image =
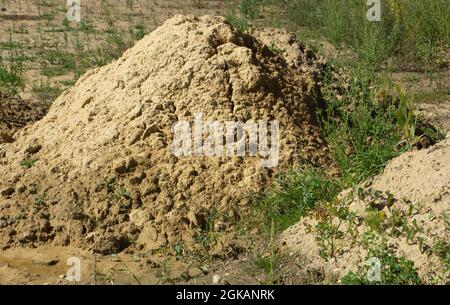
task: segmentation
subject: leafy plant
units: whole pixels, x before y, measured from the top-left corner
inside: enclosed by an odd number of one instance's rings
[[[376,251],[370,252],[366,259],[377,258],[380,262],[381,271],[380,269],[381,281],[379,282],[370,282],[367,276],[370,266],[364,266],[356,273],[350,272],[341,279],[341,283],[347,285],[368,285],[373,284],[396,285],[418,285],[423,283],[415,267],[413,262],[402,257],[397,257],[390,251],[385,248],[383,248]]]
[[[20,164],[21,166],[26,169],[31,169],[29,168],[33,167],[36,162],[36,160],[32,159],[25,159],[20,162]]]
[[[349,211],[348,207],[340,206],[335,206],[330,203],[317,207],[313,213],[318,222],[314,229],[309,228],[316,233],[316,242],[320,249],[320,256],[326,260],[334,257],[344,248],[344,241],[348,240],[352,240],[355,234],[354,228],[355,226],[355,214]]]

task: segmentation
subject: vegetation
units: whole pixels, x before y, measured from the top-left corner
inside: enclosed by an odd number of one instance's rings
[[[330,0],[295,0],[291,1],[273,0],[241,0],[236,9],[230,11],[228,17],[230,22],[244,30],[256,23],[256,19],[260,17],[263,21],[272,25],[277,24],[283,24],[293,29],[301,29],[303,33],[307,28],[315,37],[324,37],[336,46],[348,48],[358,55],[361,61],[374,67],[380,67],[383,62],[390,60],[400,68],[429,69],[442,67],[449,64],[442,55],[448,50],[450,38],[450,7],[447,0],[391,0],[381,1],[381,22],[371,22],[366,18],[369,8],[364,1],[344,0],[340,1]]]
[[[372,284],[395,285],[417,285],[422,284],[422,281],[418,274],[413,262],[402,257],[397,257],[388,250],[384,248],[372,252],[367,256],[367,261],[375,257],[379,260],[380,274],[379,281],[369,281],[367,274],[371,272],[370,268],[374,267],[367,265],[359,269],[357,273],[349,272],[341,281],[342,284],[353,285],[367,285]]]

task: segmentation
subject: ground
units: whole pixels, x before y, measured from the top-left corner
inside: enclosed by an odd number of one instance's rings
[[[82,24],[65,23],[65,1],[14,1],[3,1],[0,5],[0,50],[5,58],[11,51],[19,52],[13,56],[21,57],[26,81],[19,93],[0,97],[0,145],[14,140],[22,127],[40,119],[45,115],[53,99],[65,89],[70,88],[83,73],[91,67],[111,61],[144,35],[175,14],[214,15],[224,15],[229,5],[228,1],[126,1],[112,0],[83,2],[83,10],[86,14]],[[271,248],[257,242],[253,246],[256,254],[240,254],[232,260],[217,259],[212,257],[202,261],[194,257],[183,258],[145,253],[122,253],[115,255],[102,256],[79,248],[62,247],[12,248],[0,252],[0,284],[69,284],[66,273],[70,267],[67,263],[70,257],[81,257],[82,275],[80,284],[154,284],[173,283],[208,284],[217,282],[234,284],[279,282],[288,283],[304,283],[323,280],[323,274],[316,270],[304,270],[302,257],[290,252],[272,259]],[[450,70],[444,69],[436,73],[412,72],[396,72],[389,77],[414,95],[416,112],[446,132],[450,132]],[[271,263],[281,266],[275,275]],[[257,240],[258,232],[252,232],[252,237]]]

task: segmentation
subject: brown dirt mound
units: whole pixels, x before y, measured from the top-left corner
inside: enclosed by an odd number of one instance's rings
[[[390,162],[383,173],[378,176],[369,184],[353,190],[344,191],[340,196],[339,207],[347,207],[355,216],[356,221],[348,231],[351,222],[341,221],[336,217],[328,218],[328,223],[339,224],[340,237],[334,240],[335,257],[324,260],[320,255],[320,251],[326,249],[320,242],[321,234],[317,224],[325,224],[323,209],[318,209],[282,234],[281,243],[284,249],[294,254],[299,254],[306,259],[305,268],[320,270],[327,280],[332,281],[339,279],[350,271],[355,272],[365,264],[369,250],[382,244],[387,245],[397,257],[403,257],[412,261],[422,279],[429,283],[447,283],[450,279],[449,267],[450,223],[450,165],[449,161],[450,151],[450,133],[446,140],[434,146],[424,150],[406,153]],[[332,240],[329,236],[328,243]]]
[[[54,102],[47,116],[40,121],[19,131],[17,143],[0,145],[0,191],[0,248],[45,243],[86,247],[100,253],[118,252],[133,244],[139,249],[154,250],[169,245],[182,244],[190,249],[200,248],[199,231],[212,230],[216,233],[214,252],[226,252],[231,249],[227,242],[233,234],[232,222],[248,204],[248,193],[261,191],[269,182],[273,174],[303,160],[319,164],[328,161],[325,146],[321,140],[315,120],[315,99],[316,89],[314,77],[320,66],[307,50],[286,33],[278,33],[283,52],[271,52],[270,41],[263,42],[233,28],[220,17],[189,17],[177,15],[138,43],[114,63],[89,72]],[[209,158],[201,157],[177,158],[172,153],[172,125],[179,120],[192,120],[195,113],[203,113],[203,120],[242,121],[278,120],[280,127],[280,167],[273,169],[262,168],[258,157]],[[293,50],[297,53],[289,57],[285,55]]]
[[[27,102],[19,98],[9,97],[3,96],[0,92],[0,144],[10,142],[12,142],[14,133],[28,124],[32,123],[42,118],[47,113],[48,106],[40,103]]]

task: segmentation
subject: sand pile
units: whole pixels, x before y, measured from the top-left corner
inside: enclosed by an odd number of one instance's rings
[[[405,258],[414,262],[414,266],[423,280],[433,283],[448,283],[450,276],[449,270],[450,266],[450,217],[450,133],[446,140],[425,150],[406,153],[390,162],[384,172],[366,185],[341,193],[340,202],[334,206],[348,208],[348,212],[354,213],[353,222],[340,219],[321,208],[284,232],[282,238],[283,247],[290,252],[304,256],[307,262],[304,267],[320,270],[329,281],[339,279],[350,271],[355,272],[366,264],[369,251],[384,245],[388,247],[395,256]],[[324,250],[329,254],[331,237],[319,227],[325,223],[339,225],[339,233],[334,235],[334,248],[335,256],[325,259],[319,255]],[[328,242],[323,244],[324,236]]]
[[[274,49],[271,36],[266,34],[259,40],[230,26],[220,17],[197,17],[175,16],[138,43],[113,64],[87,72],[74,86],[55,101],[46,117],[18,133],[17,142],[0,145],[0,248],[44,243],[87,247],[103,254],[120,251],[132,245],[145,250],[154,250],[167,245],[182,245],[186,248],[202,247],[202,232],[211,231],[218,233],[213,248],[216,253],[232,250],[227,242],[234,232],[230,224],[248,204],[247,195],[262,190],[276,172],[303,160],[318,164],[326,162],[326,151],[315,121],[316,95],[315,74],[321,69],[313,54],[297,42],[293,36],[280,32],[274,34],[279,45]],[[172,151],[173,136],[171,128],[178,121],[192,121],[196,113],[201,113],[205,121],[219,121],[278,120],[280,127],[280,160],[277,168],[262,168],[260,157],[176,157]]]

